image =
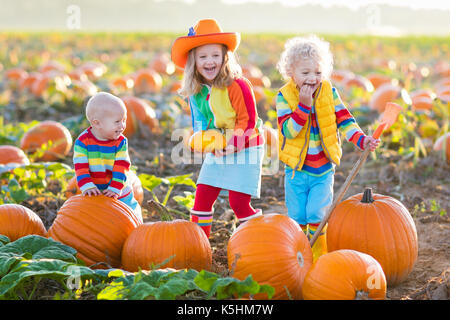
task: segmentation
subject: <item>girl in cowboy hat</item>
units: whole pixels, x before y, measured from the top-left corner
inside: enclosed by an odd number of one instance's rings
[[[190,107],[194,133],[200,130],[215,129],[221,130],[227,139],[227,144],[225,148],[206,155],[198,177],[194,206],[190,213],[191,221],[196,222],[209,237],[211,228],[214,204],[221,190],[228,190],[230,206],[241,223],[262,214],[261,210],[255,210],[251,205],[251,196],[259,197],[260,193],[262,163],[264,142],[261,119],[258,117],[253,90],[250,82],[241,75],[242,71],[235,58],[234,53],[240,43],[240,34],[233,32],[223,32],[215,19],[205,19],[197,22],[195,26],[190,28],[188,35],[177,38],[173,44],[171,52],[172,61],[179,67],[185,70],[180,94],[188,98]]]

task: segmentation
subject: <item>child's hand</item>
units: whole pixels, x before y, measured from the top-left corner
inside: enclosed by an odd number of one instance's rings
[[[303,105],[310,106],[312,105],[313,98],[312,95],[313,94],[315,89],[314,86],[313,86],[305,84],[300,88],[299,95],[299,100]]]
[[[365,151],[368,146],[370,150],[370,151],[374,151],[379,145],[380,143],[380,139],[376,139],[371,136],[366,136],[364,140],[363,147]]]
[[[95,188],[91,188],[86,190],[81,194],[84,196],[97,196],[103,194],[100,191],[96,186]]]
[[[214,154],[215,154],[216,157],[221,157],[225,155],[234,153],[236,151],[236,147],[233,145],[227,145],[227,147],[225,149],[221,150],[215,150]]]
[[[105,196],[117,199],[118,198],[118,194],[115,193],[107,189],[103,191],[103,193]]]

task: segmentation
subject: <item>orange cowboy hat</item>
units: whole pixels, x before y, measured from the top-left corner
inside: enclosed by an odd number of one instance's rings
[[[236,32],[223,32],[217,21],[213,19],[204,19],[198,21],[195,26],[190,28],[187,36],[178,37],[172,45],[171,54],[172,61],[180,68],[184,68],[186,63],[189,51],[193,48],[207,44],[218,43],[226,45],[231,52],[235,51],[239,44],[240,40],[240,34]]]

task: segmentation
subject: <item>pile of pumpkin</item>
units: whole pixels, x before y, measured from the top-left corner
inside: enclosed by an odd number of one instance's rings
[[[397,199],[372,193],[369,188],[364,193],[352,196],[338,205],[329,220],[327,238],[329,253],[324,254],[313,263],[313,256],[309,241],[297,223],[286,215],[278,214],[266,214],[241,224],[230,237],[227,249],[229,271],[233,277],[243,280],[250,274],[259,284],[269,284],[275,288],[274,299],[385,299],[387,285],[395,285],[405,280],[412,269],[418,254],[417,234],[414,223],[407,209]],[[0,233],[9,237],[12,241],[28,234],[36,234],[52,238],[76,249],[78,257],[93,268],[121,268],[133,272],[164,263],[164,267],[179,269],[189,268],[210,270],[212,265],[212,253],[209,240],[197,224],[184,220],[164,221],[145,223],[136,216],[132,210],[121,202],[104,196],[90,197],[74,194],[61,207],[54,222],[47,232],[38,215],[22,205],[8,204],[0,205]],[[266,300],[265,294],[253,298]]]

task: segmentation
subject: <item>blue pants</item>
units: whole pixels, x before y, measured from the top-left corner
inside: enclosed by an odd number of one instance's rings
[[[138,218],[142,221],[143,221],[142,213],[141,211],[141,207],[135,198],[133,192],[131,191],[127,196],[117,199],[124,203],[132,209]]]
[[[326,208],[331,205],[333,198],[334,171],[330,171],[322,176],[317,177],[298,171],[295,174],[294,178],[292,178],[293,169],[286,165],[285,174],[285,199],[288,215],[298,223],[302,225],[320,223],[324,217]]]

